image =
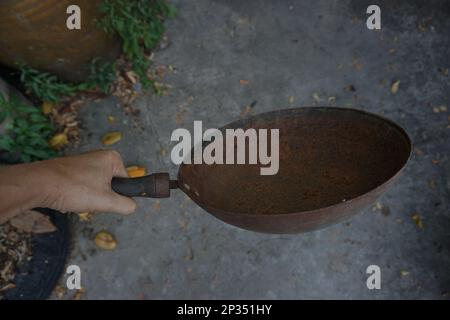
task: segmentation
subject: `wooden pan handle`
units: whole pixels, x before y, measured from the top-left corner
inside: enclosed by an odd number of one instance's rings
[[[111,184],[112,189],[117,193],[125,196],[132,197],[140,197],[161,198],[165,198],[170,196],[170,181],[168,173],[156,173],[149,175],[145,176],[136,178],[113,178]]]

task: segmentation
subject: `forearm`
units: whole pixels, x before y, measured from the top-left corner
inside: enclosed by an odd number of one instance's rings
[[[0,224],[16,215],[36,207],[45,207],[60,211],[79,212],[115,212],[125,214],[133,213],[137,204],[131,199],[117,194],[111,190],[111,181],[114,176],[127,177],[127,173],[119,154],[113,151],[95,151],[79,155],[5,167],[0,168]]]
[[[0,168],[0,224],[13,217],[32,208],[41,206],[43,201],[46,197],[45,177],[41,176],[41,170],[35,162],[30,164],[23,164],[1,167]]]

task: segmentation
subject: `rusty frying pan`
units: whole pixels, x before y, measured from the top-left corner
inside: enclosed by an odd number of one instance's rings
[[[221,128],[222,133],[226,129],[279,129],[279,172],[275,175],[260,175],[260,165],[181,164],[178,173],[178,181],[170,180],[168,173],[157,173],[139,178],[113,178],[112,189],[124,196],[170,197],[170,189],[180,189],[205,210],[227,223],[249,230],[267,233],[299,233],[327,226],[339,222],[356,213],[373,202],[392,184],[408,161],[411,151],[411,142],[404,129],[388,119],[361,110],[329,107],[306,107],[269,112],[236,121]]]

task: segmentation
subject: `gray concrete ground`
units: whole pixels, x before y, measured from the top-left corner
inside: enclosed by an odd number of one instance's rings
[[[85,299],[238,298],[268,298],[303,299],[307,298],[350,299],[448,298],[450,290],[450,244],[449,179],[450,113],[435,107],[449,106],[449,77],[444,68],[449,68],[450,23],[448,5],[443,1],[425,1],[418,5],[410,2],[377,1],[382,10],[382,31],[369,31],[365,25],[367,1],[298,1],[176,0],[179,16],[166,23],[170,46],[155,52],[155,65],[172,65],[177,71],[164,76],[164,82],[172,87],[167,96],[142,95],[134,106],[140,110],[139,124],[144,130],[134,126],[132,117],[125,116],[115,97],[91,103],[82,111],[85,134],[79,151],[101,148],[100,137],[108,131],[117,130],[124,132],[124,139],[113,147],[121,152],[127,165],[141,164],[153,171],[168,171],[175,177],[177,167],[170,160],[172,130],[181,127],[192,129],[194,120],[202,120],[205,127],[218,127],[240,117],[244,107],[256,101],[253,113],[295,106],[318,105],[354,106],[389,117],[406,128],[417,148],[401,180],[382,197],[374,208],[368,208],[347,222],[314,232],[296,235],[266,235],[245,231],[225,224],[206,213],[180,192],[173,192],[172,198],[160,200],[140,199],[138,212],[132,216],[96,215],[90,223],[76,222],[73,254],[69,263],[81,265]],[[117,250],[108,252],[97,249],[92,239],[96,232],[104,229],[112,232],[118,240]],[[366,268],[372,264],[380,265],[382,275],[382,290],[368,290],[366,286]],[[420,229],[411,218],[414,213],[421,216],[424,227]],[[391,83],[400,79],[398,94],[391,94]],[[108,124],[108,114],[120,120],[114,125]],[[349,85],[354,85],[355,92],[345,90]],[[248,84],[242,85],[239,80],[248,80]]]

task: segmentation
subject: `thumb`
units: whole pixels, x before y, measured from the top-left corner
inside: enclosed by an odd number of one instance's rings
[[[106,205],[105,211],[108,211],[127,215],[133,213],[136,209],[137,204],[136,203],[134,199],[124,196],[122,196],[116,193],[111,191],[112,192],[108,192],[105,196],[105,207]]]

